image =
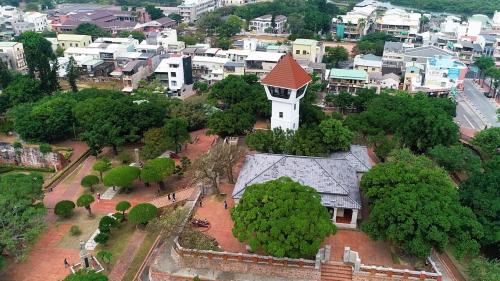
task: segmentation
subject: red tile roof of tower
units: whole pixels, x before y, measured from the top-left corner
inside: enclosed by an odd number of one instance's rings
[[[262,84],[270,85],[279,87],[283,88],[294,89],[298,89],[308,83],[312,80],[309,74],[293,59],[292,55],[288,54],[281,59],[266,77],[262,80]]]

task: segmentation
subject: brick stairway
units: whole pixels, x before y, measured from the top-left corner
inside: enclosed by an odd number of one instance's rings
[[[321,280],[324,281],[352,281],[352,268],[351,266],[340,263],[329,262],[321,265]]]

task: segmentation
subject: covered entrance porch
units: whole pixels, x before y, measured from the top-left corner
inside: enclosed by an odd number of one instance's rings
[[[332,222],[339,228],[349,229],[353,229],[357,227],[358,212],[359,210],[358,209],[338,208],[329,208],[330,213],[332,216]]]

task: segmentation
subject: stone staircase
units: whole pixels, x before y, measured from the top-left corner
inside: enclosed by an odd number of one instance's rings
[[[324,281],[352,281],[352,267],[342,263],[328,262],[326,263],[321,265],[321,280]]]

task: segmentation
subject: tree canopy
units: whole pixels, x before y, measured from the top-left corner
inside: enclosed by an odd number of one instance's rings
[[[438,145],[438,146],[431,148],[427,153],[428,156],[435,161],[438,165],[442,167],[449,172],[465,172],[469,174],[479,170],[481,167],[481,159],[470,149],[464,146],[460,145],[455,145],[447,147],[442,145]]]
[[[161,186],[161,182],[166,178],[173,174],[175,167],[175,162],[170,158],[161,157],[153,159],[147,161],[141,171],[140,177],[143,181],[148,183],[153,182],[158,182]]]
[[[179,118],[170,118],[165,122],[164,129],[164,133],[167,141],[173,144],[177,153],[179,152],[183,144],[190,139],[190,135],[188,131],[188,123],[185,119]]]
[[[485,130],[480,131],[479,133],[475,135],[472,141],[472,144],[478,147],[483,154],[487,157],[490,158],[496,155],[500,155],[500,127],[493,127]]]
[[[374,54],[378,56],[382,56],[384,48],[385,42],[390,41],[398,41],[398,39],[393,36],[383,32],[371,32],[361,38],[356,44],[354,51],[359,54]]]
[[[44,217],[46,210],[42,202],[44,195],[42,191],[43,176],[37,173],[23,174],[20,173],[0,176],[0,226],[0,251],[6,249],[18,260],[22,259],[29,250],[29,246],[42,231],[45,225]]]
[[[239,241],[248,243],[254,251],[262,249],[266,254],[278,257],[303,258],[310,258],[315,256],[321,244],[326,237],[334,233],[336,229],[331,220],[331,216],[327,210],[321,203],[320,195],[312,188],[302,185],[286,177],[266,182],[247,186],[238,204],[231,211],[231,216],[234,222],[233,234]]]
[[[138,178],[141,172],[139,168],[130,166],[123,165],[119,166],[113,168],[108,172],[104,175],[103,182],[105,186],[116,186],[121,187],[127,189],[131,188],[134,180]]]
[[[66,277],[63,281],[108,281],[108,279],[105,275],[101,273],[97,273],[93,270],[91,270],[83,269],[71,274]]]
[[[100,27],[92,23],[83,23],[79,25],[78,25],[76,29],[74,30],[75,34],[85,35],[89,35],[93,37],[93,38],[102,37],[109,37],[111,34],[107,31]]]
[[[142,203],[135,206],[130,210],[129,214],[129,218],[130,222],[138,224],[146,224],[151,220],[157,217],[157,213],[158,213],[157,207],[149,203]]]
[[[455,247],[457,256],[461,257],[468,253],[477,253],[479,246],[477,240],[482,237],[483,229],[476,219],[471,209],[460,205],[458,191],[449,177],[444,170],[438,167],[429,159],[424,156],[413,155],[408,149],[393,152],[386,163],[377,165],[363,176],[361,182],[361,187],[371,206],[371,213],[363,225],[363,230],[373,238],[390,240],[401,247],[404,251],[423,258],[428,256],[432,247],[443,250],[452,242]]]

